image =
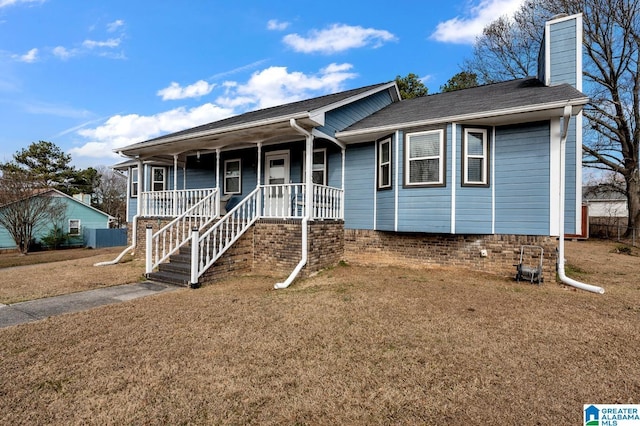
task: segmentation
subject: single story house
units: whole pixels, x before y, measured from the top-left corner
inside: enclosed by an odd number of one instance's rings
[[[535,244],[545,248],[545,272],[554,277],[558,235],[580,234],[582,109],[589,99],[582,93],[582,15],[576,15],[549,20],[540,52],[538,76],[401,101],[395,82],[381,83],[247,113],[124,147],[118,151],[130,159],[115,167],[128,172],[128,218],[132,227],[131,247],[145,257],[150,278],[197,286],[240,270],[270,269],[290,276],[276,287],[286,287],[301,271],[305,274],[345,259],[379,263],[393,262],[462,265],[479,270],[511,274],[522,244]]]
[[[53,197],[60,203],[64,204],[64,211],[62,215],[54,221],[43,221],[38,228],[34,230],[34,238],[36,244],[44,244],[43,240],[56,226],[64,233],[68,235],[69,239],[62,246],[85,246],[86,240],[84,232],[90,229],[108,229],[110,220],[114,219],[109,215],[97,209],[86,203],[81,199],[70,196],[56,189],[47,189],[31,196],[34,197]],[[16,249],[17,245],[6,228],[0,225],[0,250],[12,249]]]

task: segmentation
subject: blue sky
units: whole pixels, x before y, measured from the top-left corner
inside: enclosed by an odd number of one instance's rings
[[[420,76],[432,94],[459,70],[463,60],[471,54],[473,39],[489,21],[515,10],[523,0],[477,0],[425,1],[324,1],[316,4],[280,0],[260,1],[235,1],[29,0],[0,0],[0,161],[9,161],[14,153],[39,139],[53,142],[71,155],[77,167],[112,165],[123,159],[112,152],[119,147],[259,108],[391,80],[411,72]]]

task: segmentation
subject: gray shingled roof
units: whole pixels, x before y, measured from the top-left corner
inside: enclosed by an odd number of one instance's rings
[[[586,103],[586,96],[568,84],[547,87],[536,78],[526,78],[511,81],[487,85],[451,92],[441,93],[394,103],[345,129],[341,133],[391,126],[400,126],[404,123],[443,119],[471,114],[512,109],[560,101],[584,99]]]
[[[134,148],[151,143],[155,144],[160,143],[165,139],[171,139],[182,136],[231,127],[238,125],[245,124],[294,115],[296,114],[315,111],[376,88],[390,84],[386,82],[323,96],[258,110],[249,112],[239,115],[165,135],[142,142],[127,146],[126,149]]]

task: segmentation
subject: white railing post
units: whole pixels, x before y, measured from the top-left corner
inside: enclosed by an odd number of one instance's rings
[[[199,269],[199,233],[198,228],[193,228],[191,234],[191,269],[190,285],[193,289],[198,286]]]
[[[152,244],[153,234],[152,225],[148,224],[146,226],[146,237],[145,235],[146,243],[146,259],[145,272],[148,274],[152,272],[153,266],[152,268],[153,262],[152,257]]]

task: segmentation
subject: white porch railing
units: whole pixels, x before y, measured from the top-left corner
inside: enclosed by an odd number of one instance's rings
[[[146,251],[146,273],[150,273],[161,263],[165,261],[190,239],[193,228],[201,230],[211,223],[219,214],[219,192],[214,188],[211,192],[194,205],[188,208],[179,216],[155,233],[149,236],[151,232],[147,230]]]
[[[298,184],[268,185],[261,186],[262,198],[262,210],[261,217],[268,218],[301,218],[305,216],[305,200],[306,186],[303,182]],[[344,191],[341,189],[317,184],[313,184],[312,201],[312,218],[317,219],[339,219],[343,218],[343,197]]]
[[[175,217],[180,215],[217,190],[214,188],[205,188],[201,189],[196,189],[141,192],[139,199],[141,203],[141,216],[146,217]]]
[[[239,239],[242,235],[258,218],[258,205],[261,189],[257,188],[252,192],[207,231],[200,235],[198,231],[192,231],[191,254],[191,285],[197,284],[200,276],[230,247]]]
[[[342,189],[326,186],[314,184],[313,186],[312,205],[312,217],[315,219],[342,219],[343,217],[344,190]]]

